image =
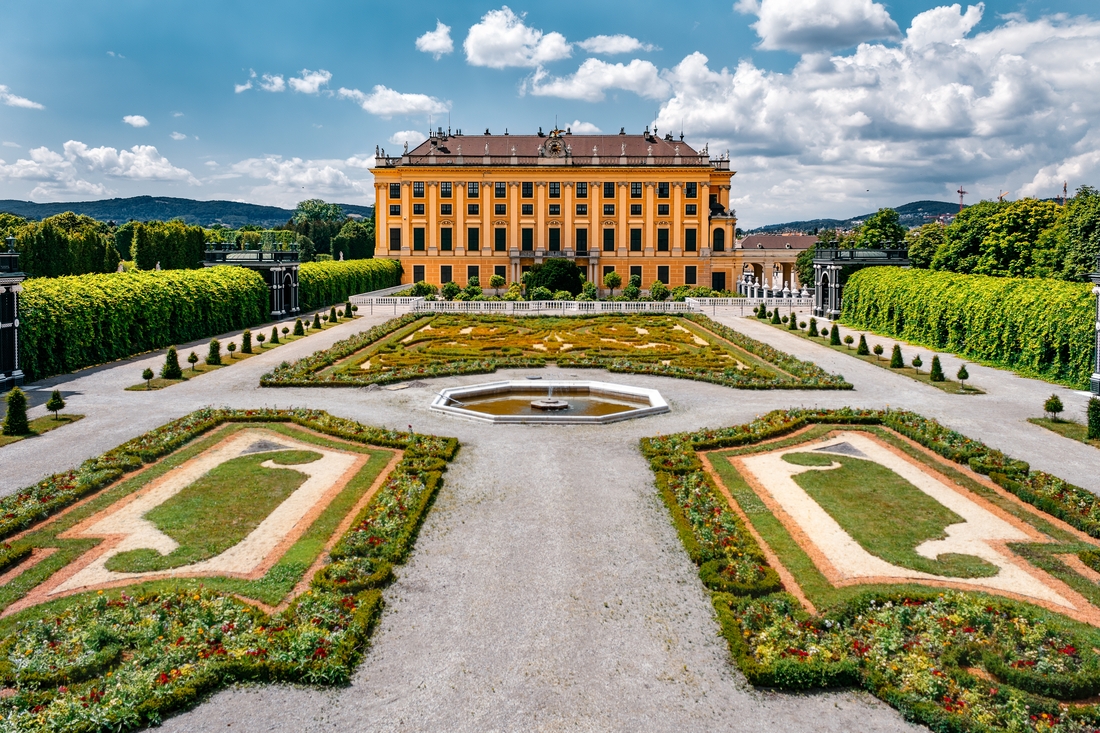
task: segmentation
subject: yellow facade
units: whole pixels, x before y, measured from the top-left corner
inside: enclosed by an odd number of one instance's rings
[[[379,155],[375,175],[377,255],[401,259],[406,284],[423,279],[438,286],[450,279],[463,286],[475,274],[485,288],[493,274],[501,274],[507,282],[519,281],[523,271],[552,257],[568,257],[584,270],[587,279],[601,284],[605,273],[614,269],[626,284],[631,274],[640,274],[644,289],[659,278],[671,287],[687,283],[732,289],[741,272],[735,237],[736,218],[729,210],[730,172],[728,160],[713,160],[666,135],[573,135],[556,130],[548,135],[447,135],[440,132],[414,150],[395,158]],[[463,156],[463,145],[479,154]]]

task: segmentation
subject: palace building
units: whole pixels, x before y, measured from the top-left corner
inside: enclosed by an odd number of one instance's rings
[[[519,281],[523,272],[551,258],[568,258],[584,270],[587,279],[601,285],[606,272],[617,271],[625,284],[631,275],[640,275],[643,290],[659,279],[669,286],[704,285],[720,290],[732,289],[745,264],[736,247],[736,216],[729,208],[730,180],[733,175],[727,158],[711,159],[706,150],[696,151],[680,138],[652,133],[607,135],[582,135],[560,130],[532,135],[465,135],[437,130],[421,145],[392,157],[378,150],[375,176],[377,255],[401,259],[405,284],[423,280],[436,285],[454,281],[463,286],[474,276],[486,287],[492,274],[502,275],[508,283]]]

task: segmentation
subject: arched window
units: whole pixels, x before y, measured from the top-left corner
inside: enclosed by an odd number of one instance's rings
[[[713,244],[713,251],[718,252],[724,251],[725,239],[725,233],[724,229],[716,229],[714,233]]]

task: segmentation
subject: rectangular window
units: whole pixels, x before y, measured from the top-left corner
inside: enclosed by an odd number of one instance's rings
[[[698,184],[695,182],[687,182],[685,185],[685,198],[696,198],[698,195]]]
[[[637,276],[640,288],[641,283],[642,273],[642,266],[638,265],[634,265],[629,267],[630,277],[631,281]]]
[[[556,227],[550,227],[548,233],[549,237],[548,238],[549,250],[556,252],[561,251],[561,229]]]
[[[425,251],[425,229],[422,227],[413,227],[413,251]]]
[[[479,249],[479,234],[480,230],[477,228],[471,228],[467,230],[468,234],[467,239],[467,249],[470,251],[475,251]]]
[[[576,251],[580,254],[587,253],[588,249],[588,229],[578,229],[575,231],[576,241]]]
[[[425,211],[425,204],[421,203],[413,203],[413,215],[424,215]]]
[[[615,182],[603,182],[603,198],[615,198]]]
[[[694,252],[697,248],[697,230],[693,228],[687,228],[684,232],[684,247],[685,251]]]
[[[527,199],[533,198],[533,182],[523,182],[521,185],[521,197]]]
[[[642,182],[632,182],[630,185],[630,198],[642,198]]]
[[[642,204],[630,204],[630,216],[642,216]]]
[[[685,266],[684,271],[684,283],[687,285],[697,285],[697,266]]]
[[[533,228],[521,228],[521,249],[524,251],[533,251]]]
[[[401,196],[401,183],[390,183],[389,186],[389,198],[391,199],[400,200]]]
[[[685,207],[685,215],[689,216],[693,216],[697,215],[697,204],[687,204]]]
[[[578,182],[576,185],[576,197],[580,199],[587,198],[588,194],[588,182]]]
[[[423,198],[425,194],[425,185],[423,181],[419,181],[412,184],[413,194],[412,194],[414,198]]]
[[[670,251],[669,240],[669,229],[665,228],[659,228],[657,231],[657,251],[662,252],[666,252]],[[663,281],[667,284],[667,280]]]
[[[533,204],[521,204],[521,214],[524,216],[533,216]]]
[[[467,198],[478,198],[480,194],[479,191],[479,182],[469,182],[467,185]]]
[[[657,266],[657,280],[668,286],[669,283],[669,266]]]
[[[471,281],[476,278],[480,283],[480,274],[479,276],[480,268],[478,265],[467,265],[467,284]]]
[[[615,204],[603,204],[603,212],[604,216],[614,216],[615,212]]]
[[[494,275],[497,275],[503,278],[507,279],[507,265],[494,265]]]
[[[551,216],[560,216],[561,212],[561,204],[550,204],[548,208],[549,209],[548,214]]]
[[[605,228],[603,231],[603,250],[606,252],[615,252],[615,230],[612,228]]]
[[[390,228],[389,249],[392,251],[397,251],[401,249],[401,228]]]
[[[389,216],[401,216],[401,204],[390,204],[389,207]]]
[[[495,198],[507,198],[507,186],[505,182],[496,182],[494,185],[494,194]]]
[[[669,190],[670,186],[668,182],[659,182],[657,185],[657,198],[665,199],[669,198]]]
[[[500,216],[505,216],[507,212],[507,204],[494,204],[494,211],[495,215]]]
[[[629,233],[630,251],[637,252],[642,251],[642,228],[631,228]]]
[[[658,216],[669,216],[670,212],[670,208],[669,204],[658,204],[657,210]]]
[[[440,231],[440,249],[443,251],[452,251],[453,247],[453,231],[451,227],[442,227]]]
[[[494,251],[506,251],[507,247],[507,228],[499,227],[494,230]]]
[[[468,211],[467,212],[469,216],[479,216],[479,204],[468,204],[467,207]]]
[[[549,182],[549,198],[561,198],[561,186],[560,182]]]
[[[425,280],[425,265],[413,265],[413,282],[416,283],[421,282]]]
[[[615,267],[613,266],[603,266],[603,275],[605,276],[611,273],[615,272]]]
[[[452,266],[448,265],[441,265],[440,268],[440,283],[445,284],[453,280],[452,270]]]
[[[452,198],[452,182],[440,182],[440,194],[441,198]]]
[[[440,204],[440,212],[442,216],[451,216],[453,209],[453,204]]]
[[[576,216],[586,216],[588,212],[587,204],[576,204]]]

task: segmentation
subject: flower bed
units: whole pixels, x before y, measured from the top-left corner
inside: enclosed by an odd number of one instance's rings
[[[973,592],[872,588],[816,615],[809,615],[794,597],[780,591],[764,572],[756,583],[718,582],[713,557],[720,552],[764,565],[761,551],[743,524],[725,517],[731,512],[708,474],[701,469],[696,451],[742,446],[781,437],[809,425],[883,425],[951,460],[983,473],[1025,501],[1057,515],[1096,537],[1100,499],[1068,484],[914,413],[843,409],[777,411],[740,426],[644,439],[640,447],[656,473],[656,483],[689,556],[701,567],[700,575],[712,591],[719,622],[736,662],[752,684],[790,689],[863,686],[907,715],[937,731],[1094,731],[1100,728],[1100,708],[1090,699],[1100,693],[1100,631],[1031,605]]]
[[[158,723],[164,715],[194,703],[201,695],[235,681],[273,681],[325,684],[345,683],[361,657],[382,603],[380,588],[392,577],[392,565],[405,559],[441,481],[442,472],[459,447],[455,440],[373,428],[313,410],[225,410],[203,409],[133,440],[68,473],[41,483],[52,487],[64,482],[74,488],[50,494],[48,503],[30,498],[45,495],[38,487],[11,498],[7,533],[74,502],[82,495],[75,487],[104,486],[123,474],[166,455],[225,422],[285,422],[358,443],[404,449],[404,457],[340,542],[340,559],[321,568],[308,591],[279,613],[268,615],[230,593],[216,591],[196,581],[178,580],[152,592],[82,594],[5,619],[0,646],[0,681],[15,693],[0,700],[0,717],[8,729],[127,730]],[[356,542],[367,524],[370,542]]]

